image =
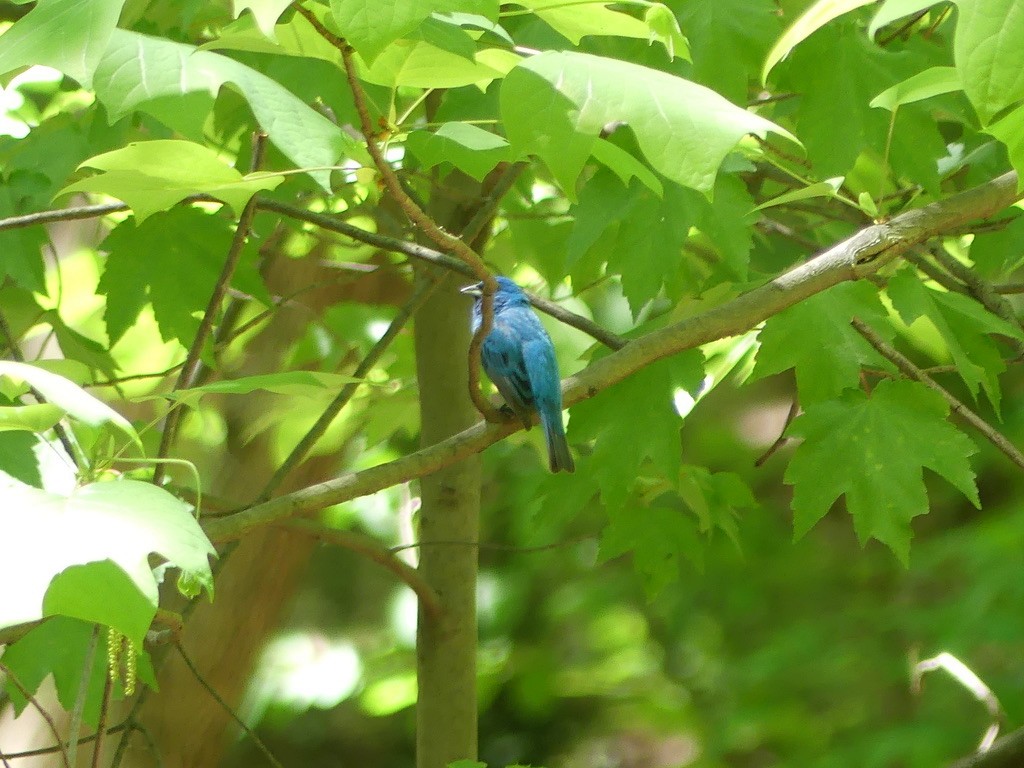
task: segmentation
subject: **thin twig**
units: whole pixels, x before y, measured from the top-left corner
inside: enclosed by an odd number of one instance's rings
[[[786,430],[799,413],[800,409],[798,398],[794,397],[789,410],[784,424],[776,440],[754,463],[754,467],[760,467],[774,454],[790,440],[786,435]]]
[[[99,763],[103,745],[103,738],[106,726],[113,686],[113,670],[107,670],[105,677],[105,681],[101,706],[99,723],[97,729],[97,737],[95,741],[93,755],[92,768],[99,768]]]
[[[79,738],[76,742],[71,742],[66,745],[62,742],[48,747],[39,748],[13,753],[5,753],[9,759],[16,759],[39,756],[50,754],[54,754],[72,746],[80,746],[95,741],[97,734],[93,733]],[[105,733],[109,735],[123,731],[127,727],[127,720],[107,729]]]
[[[857,318],[853,318],[851,324],[880,354],[894,364],[907,376],[921,383],[941,395],[955,412],[975,428],[998,449],[1020,468],[1024,469],[1024,455],[1004,436],[992,427],[963,403],[883,339],[869,326]]]
[[[223,709],[243,730],[253,741],[259,750],[275,768],[283,768],[282,764],[277,760],[258,736],[233,710],[227,703],[205,679],[200,673],[179,642],[174,645],[186,666],[200,684]]]
[[[367,149],[386,189],[411,222],[442,250],[455,256],[467,264],[482,285],[481,322],[471,340],[468,353],[469,393],[474,405],[488,422],[501,422],[503,417],[484,395],[480,387],[480,352],[483,341],[490,333],[493,323],[493,294],[497,286],[495,279],[481,259],[467,243],[445,231],[408,196],[394,171],[387,162],[375,138],[375,132],[363,89],[358,79],[353,59],[354,49],[344,40],[326,28],[313,12],[296,2],[293,6],[311,24],[322,37],[336,47],[341,54],[347,79],[366,142]]]
[[[39,713],[47,724],[56,742],[60,747],[59,751],[65,768],[70,768],[68,748],[63,742],[53,718],[7,665],[0,661],[0,669],[19,692]]]
[[[330,425],[345,406],[349,403],[362,382],[356,381],[345,385],[338,394],[290,453],[267,483],[259,497],[261,501],[269,499],[273,493],[296,466],[306,457],[308,453],[326,432]],[[440,281],[438,275],[421,283],[414,294],[393,319],[387,330],[374,345],[351,374],[354,379],[364,379],[407,323],[430,296]]]
[[[885,47],[894,40],[904,34],[927,14],[931,11],[930,7],[911,15],[907,21],[897,27],[894,31],[882,38],[878,39],[877,44],[881,47]]]
[[[71,750],[69,745],[78,743],[85,704],[89,687],[89,682],[95,662],[95,654],[99,638],[99,625],[94,625],[86,655],[78,690],[72,712],[68,730],[69,753],[71,768],[74,768],[77,760],[78,749]]]
[[[108,203],[42,211],[0,219],[0,231],[20,228],[62,221],[67,221],[94,218],[113,213],[129,210],[129,206],[124,203]]]
[[[291,531],[303,533],[324,542],[344,548],[367,557],[390,571],[414,591],[427,614],[436,619],[440,616],[442,608],[438,595],[424,579],[417,569],[395,556],[392,550],[385,548],[370,537],[355,532],[335,529],[313,520],[296,519],[282,522],[278,527]]]
[[[256,209],[256,200],[251,198],[239,217],[233,239],[222,269],[209,300],[197,333],[190,347],[184,364],[174,388],[178,390],[190,387],[198,370],[202,352],[207,340],[212,333],[214,324],[242,253]],[[181,418],[182,408],[173,406],[167,416],[156,459],[165,458],[169,454]],[[258,167],[266,140],[266,134],[256,132],[253,138],[253,164]],[[153,483],[160,486],[164,475],[164,463],[157,463],[154,472]]]

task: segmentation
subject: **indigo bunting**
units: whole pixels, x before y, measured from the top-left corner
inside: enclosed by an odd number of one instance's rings
[[[494,296],[493,327],[481,347],[481,365],[509,407],[529,430],[532,411],[537,413],[546,438],[550,470],[573,472],[575,468],[566,440],[561,414],[562,404],[559,372],[551,340],[531,308],[528,298],[519,286],[507,277],[498,277]],[[476,296],[472,319],[472,329],[474,334],[482,322],[482,282],[463,288],[461,292]]]

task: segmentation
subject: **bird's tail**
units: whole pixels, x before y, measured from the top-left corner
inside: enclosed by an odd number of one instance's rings
[[[561,417],[561,412],[557,410],[553,413],[540,412],[540,420],[545,436],[548,450],[550,471],[556,473],[563,470],[572,473],[576,469],[568,446]]]

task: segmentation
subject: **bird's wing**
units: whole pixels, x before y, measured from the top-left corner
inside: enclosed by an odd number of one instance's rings
[[[505,323],[496,319],[494,328],[482,347],[481,356],[483,367],[508,405],[528,429],[531,423],[530,417],[533,398],[530,386],[530,380],[523,357],[522,344],[514,330]]]

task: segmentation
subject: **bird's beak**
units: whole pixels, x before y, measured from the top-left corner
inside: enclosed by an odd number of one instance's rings
[[[481,296],[482,294],[483,283],[479,282],[465,286],[460,289],[461,293],[472,296]]]

